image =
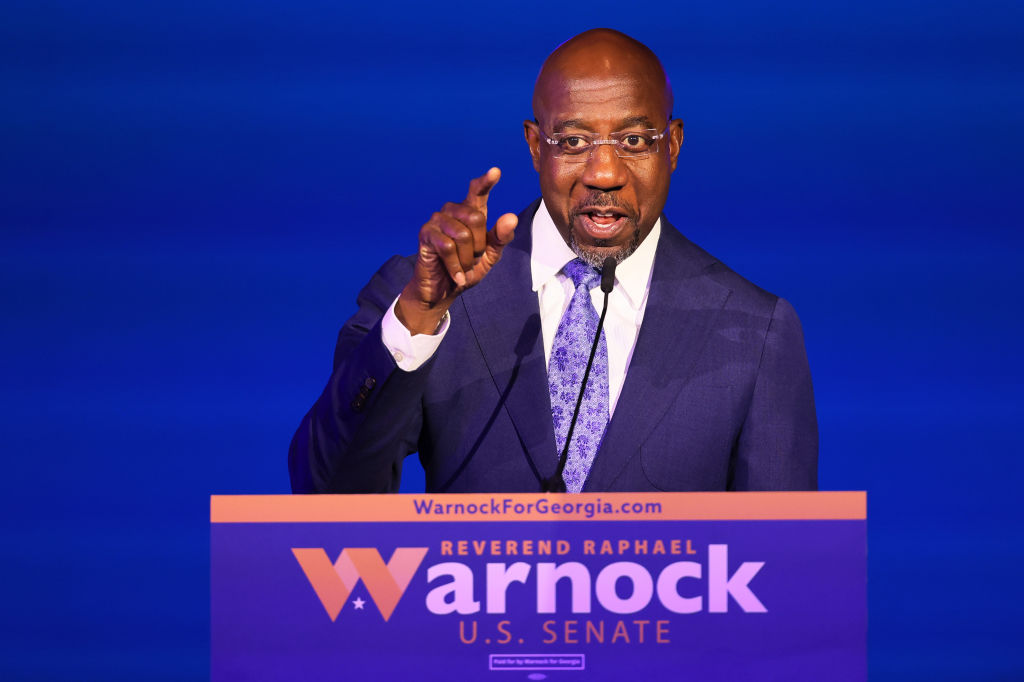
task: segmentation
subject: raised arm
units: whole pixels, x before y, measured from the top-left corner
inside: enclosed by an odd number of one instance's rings
[[[460,293],[480,282],[500,258],[504,246],[512,240],[517,221],[515,214],[502,215],[491,230],[487,230],[487,197],[500,177],[500,170],[494,168],[471,182],[465,201],[445,204],[420,230],[417,256],[389,260],[358,295],[358,312],[346,322],[339,334],[333,371],[321,396],[301,421],[289,449],[289,469],[293,493],[371,493],[398,492],[403,458],[417,450],[422,418],[420,406],[432,363],[429,359],[407,372],[398,366],[385,327],[385,317],[393,316],[391,329],[410,335],[433,335],[442,330],[446,312]]]

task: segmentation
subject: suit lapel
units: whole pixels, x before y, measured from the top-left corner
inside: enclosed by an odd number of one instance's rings
[[[460,296],[470,326],[505,408],[509,415],[539,479],[551,475],[558,462],[549,399],[538,300],[532,289],[530,253],[532,241],[531,231],[533,216],[539,204],[539,199],[520,214],[516,238],[505,248],[501,260],[480,284]]]
[[[714,324],[731,291],[701,273],[714,260],[686,239],[663,218],[663,227],[656,254],[650,290],[642,324],[623,388],[614,413],[584,487],[584,491],[602,491],[608,489],[656,425],[660,422],[689,377],[696,361],[702,352]]]

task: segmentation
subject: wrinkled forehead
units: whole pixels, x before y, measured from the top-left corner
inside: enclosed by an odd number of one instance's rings
[[[542,74],[537,82],[534,94],[534,114],[540,124],[548,128],[549,132],[560,132],[568,121],[572,127],[596,131],[617,129],[625,125],[634,125],[646,122],[651,127],[662,127],[667,124],[671,105],[666,90],[664,76],[639,70],[595,73],[583,71],[569,72],[550,70]]]

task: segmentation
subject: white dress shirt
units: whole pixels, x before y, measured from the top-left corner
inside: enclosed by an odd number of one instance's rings
[[[616,267],[615,288],[609,296],[609,305],[604,326],[609,360],[609,409],[613,413],[626,376],[646,307],[657,244],[661,232],[660,218],[635,252]],[[574,284],[562,271],[565,265],[576,257],[560,235],[543,201],[533,218],[531,260],[532,289],[537,293],[540,313],[545,359],[549,363],[554,338],[560,321],[569,304],[574,291]],[[451,325],[447,314],[434,335],[412,335],[397,318],[394,311],[396,299],[382,320],[382,340],[401,370],[410,371],[417,369],[435,353]],[[604,295],[598,286],[590,291],[595,308],[600,313]]]

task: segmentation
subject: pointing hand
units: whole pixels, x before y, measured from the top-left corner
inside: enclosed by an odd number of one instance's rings
[[[491,168],[487,173],[471,181],[465,201],[458,203],[446,203],[420,230],[418,255],[412,278],[401,293],[396,310],[397,318],[414,334],[433,334],[446,311],[461,292],[479,283],[499,260],[503,249],[512,240],[518,217],[511,213],[501,215],[491,230],[487,231],[487,201],[491,190],[499,180],[501,174],[499,168]]]

